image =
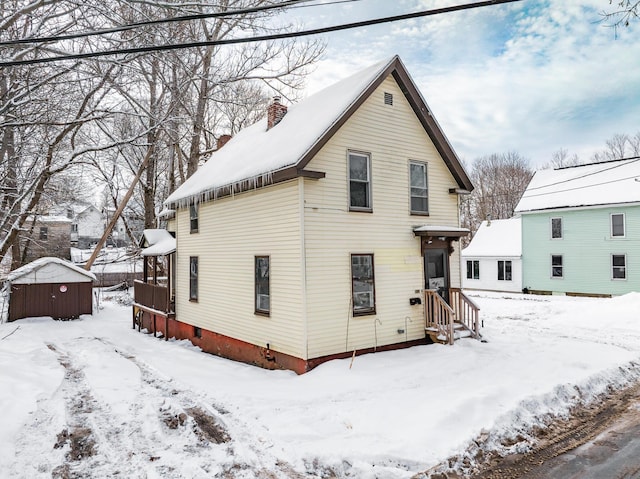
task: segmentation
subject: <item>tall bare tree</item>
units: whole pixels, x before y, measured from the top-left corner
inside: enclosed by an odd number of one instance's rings
[[[469,228],[474,235],[482,221],[488,218],[495,219],[503,219],[510,218],[533,174],[528,160],[515,151],[501,154],[493,154],[476,159],[471,166],[470,176],[475,188],[469,196],[463,198],[461,205],[461,218],[463,226]]]

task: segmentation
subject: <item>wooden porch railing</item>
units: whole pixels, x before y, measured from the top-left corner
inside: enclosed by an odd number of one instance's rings
[[[425,290],[425,301],[426,329],[429,334],[433,337],[448,344],[453,344],[454,338],[453,329],[455,312],[437,292],[437,290]]]
[[[428,334],[433,338],[448,344],[453,344],[456,337],[455,330],[459,328],[468,330],[474,338],[479,339],[480,337],[479,307],[458,288],[450,288],[449,292],[450,306],[437,292],[437,290],[424,290],[426,323],[425,328]]]
[[[169,301],[168,287],[155,285],[136,280],[134,283],[134,302],[139,305],[161,313],[169,313],[173,311]]]
[[[450,302],[455,312],[455,320],[465,326],[468,330],[472,332],[474,338],[479,339],[480,335],[479,308],[473,300],[464,294],[464,292],[459,288],[450,288],[449,292]]]

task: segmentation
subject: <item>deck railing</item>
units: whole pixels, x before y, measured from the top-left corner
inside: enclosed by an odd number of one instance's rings
[[[134,302],[138,304],[159,312],[166,313],[173,312],[169,301],[168,287],[164,286],[160,286],[142,282],[137,279],[134,283]]]
[[[455,331],[454,323],[461,325],[470,331],[474,338],[479,339],[480,334],[479,308],[460,288],[450,288],[449,293],[450,305],[438,294],[437,290],[425,290],[424,294],[425,298],[426,331],[433,337],[447,344],[453,344],[455,338],[454,329]]]
[[[459,288],[450,288],[449,292],[450,302],[452,307],[455,312],[455,320],[465,326],[468,330],[472,332],[474,338],[479,339],[480,335],[479,308],[473,300],[464,294],[464,292]]]
[[[455,312],[438,293],[437,290],[427,290],[424,291],[425,297],[426,329],[431,335],[448,344],[453,344],[454,338],[453,324],[454,322]]]

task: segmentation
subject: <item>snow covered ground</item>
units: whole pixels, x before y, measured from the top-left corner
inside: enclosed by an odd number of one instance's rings
[[[300,377],[288,371],[268,371],[202,353],[186,341],[165,341],[131,330],[130,309],[116,301],[103,302],[104,310],[68,323],[39,317],[0,325],[0,478],[89,477],[163,478],[346,477],[371,478],[409,478],[451,456],[474,450],[478,436],[483,438],[482,446],[511,451],[526,447],[528,428],[548,422],[550,414],[565,415],[574,404],[595,399],[611,387],[620,388],[640,377],[640,293],[609,299],[578,298],[478,293],[473,298],[480,305],[486,343],[466,338],[451,346],[433,345],[356,357],[350,368],[350,359],[331,361]]]

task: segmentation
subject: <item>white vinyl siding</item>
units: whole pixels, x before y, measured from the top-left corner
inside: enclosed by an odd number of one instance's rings
[[[306,169],[326,172],[326,178],[318,180],[304,179],[304,200],[308,334],[310,358],[424,338],[424,304],[410,305],[410,298],[421,297],[424,286],[423,261],[420,248],[420,239],[413,234],[413,227],[425,223],[458,227],[458,197],[449,193],[449,189],[458,186],[393,78],[389,76],[310,162]],[[351,272],[350,257],[354,253],[373,253],[375,260],[376,315],[354,316],[352,311]],[[349,151],[371,152],[371,187],[373,212],[369,214],[355,214],[349,211],[348,172],[347,155]],[[410,215],[409,160],[429,164],[429,218],[422,218]],[[450,258],[450,277],[452,287],[460,287],[460,269],[459,242],[452,242],[454,250]],[[381,101],[384,91],[394,94],[393,109]]]

